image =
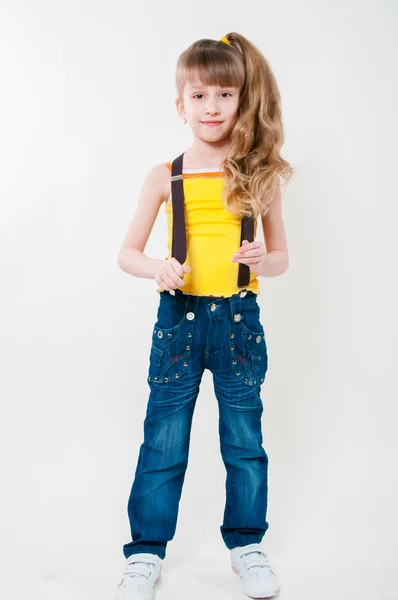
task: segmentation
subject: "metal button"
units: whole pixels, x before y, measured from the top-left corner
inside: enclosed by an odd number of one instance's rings
[[[175,296],[175,290],[174,289],[170,289],[169,292],[171,295]]]
[[[242,291],[241,293],[240,291],[240,296],[241,298],[246,296],[247,292],[248,291]]]
[[[214,312],[217,308],[217,304],[213,303],[212,303],[210,307],[211,311],[213,311]]]
[[[256,337],[256,343],[260,343],[262,339],[262,338],[260,335]]]
[[[189,312],[188,314],[187,312],[186,318],[189,320],[193,320],[195,318],[195,314],[193,312]]]
[[[241,314],[238,313],[234,315],[234,321],[236,322],[240,322],[241,318],[242,318]]]
[[[162,331],[158,331],[157,336],[159,337],[157,338],[161,338],[163,337],[163,333]]]

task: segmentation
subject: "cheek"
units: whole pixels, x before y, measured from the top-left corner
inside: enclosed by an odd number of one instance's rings
[[[201,114],[200,109],[200,107],[196,104],[190,104],[189,107],[189,113],[191,116],[192,117],[197,117]]]
[[[228,112],[229,115],[231,119],[235,120],[237,118],[238,114],[239,105],[235,104],[232,106],[231,106],[229,111]]]

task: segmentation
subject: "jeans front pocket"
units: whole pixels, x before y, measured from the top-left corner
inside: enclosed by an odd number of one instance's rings
[[[185,314],[185,304],[175,305],[174,300],[176,297],[179,302],[179,297],[175,296],[167,296],[173,300],[160,306],[158,317],[153,330],[149,364],[148,378],[148,382],[153,382],[157,384],[165,384],[176,380],[183,376],[187,373],[190,364],[192,340],[193,336],[195,321],[195,315],[192,313]],[[171,323],[177,323],[170,327],[163,327]]]
[[[243,309],[243,317],[238,323],[230,322],[230,348],[232,367],[236,375],[245,383],[250,386],[261,385],[264,381],[268,365],[268,356],[264,329],[259,319],[259,307],[256,305],[250,307],[250,311]]]
[[[177,345],[181,330],[181,323],[171,328],[160,328],[155,324],[152,337],[152,343],[151,352],[153,352],[153,362],[156,367],[160,367],[162,359],[167,348],[171,346],[175,349]]]

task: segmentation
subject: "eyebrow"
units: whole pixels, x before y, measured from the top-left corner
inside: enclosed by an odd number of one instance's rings
[[[234,89],[235,86],[207,86],[204,84],[195,84],[197,85],[187,86],[187,89],[191,90],[199,88],[210,87],[218,87],[222,89]]]

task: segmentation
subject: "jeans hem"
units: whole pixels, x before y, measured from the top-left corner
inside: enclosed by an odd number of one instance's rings
[[[123,550],[124,555],[126,559],[135,554],[140,553],[148,553],[155,554],[163,560],[165,557],[166,551],[154,546],[146,545],[138,545],[128,550]]]
[[[227,548],[231,550],[236,547],[240,547],[254,543],[261,543],[264,534],[260,535],[252,535],[250,536],[237,534],[237,535],[230,536],[226,538],[223,538],[225,544]]]

